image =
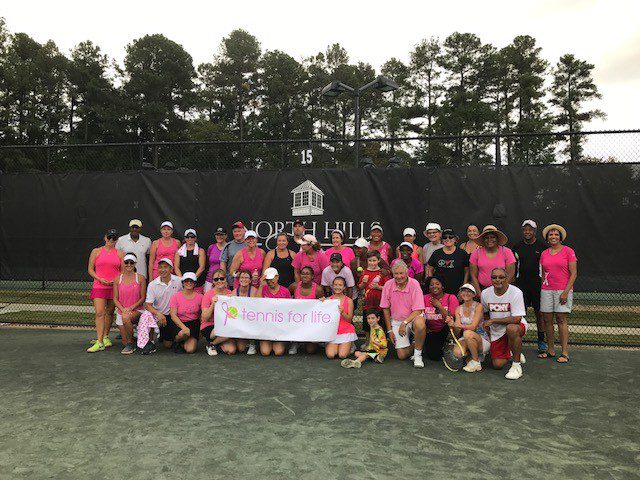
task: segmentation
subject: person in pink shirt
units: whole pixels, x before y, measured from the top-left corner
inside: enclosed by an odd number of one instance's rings
[[[334,229],[331,234],[331,238],[332,246],[324,252],[326,257],[330,258],[333,253],[339,253],[342,257],[343,263],[348,266],[350,266],[352,261],[355,257],[355,253],[351,248],[344,245],[344,233],[338,229]]]
[[[334,278],[332,286],[333,295],[327,298],[339,300],[339,304],[338,308],[340,316],[336,337],[333,341],[326,344],[325,351],[327,358],[332,359],[336,358],[345,359],[349,356],[353,342],[357,341],[357,335],[353,324],[354,306],[352,299],[346,293],[346,280],[342,277],[338,276]]]
[[[244,236],[246,246],[234,255],[229,272],[236,277],[234,281],[234,288],[238,288],[239,284],[238,278],[235,274],[239,271],[247,271],[251,272],[252,278],[252,286],[257,287],[260,281],[265,253],[262,249],[257,247],[257,233],[252,230],[247,230]]]
[[[328,260],[315,236],[306,233],[298,242],[301,246],[301,250],[296,255],[292,263],[294,270],[295,281],[299,283],[301,269],[306,266],[311,267],[314,273],[314,282],[319,285],[321,284],[323,270],[330,264]]]
[[[291,298],[291,295],[288,289],[283,286],[279,285],[278,271],[275,268],[271,267],[265,270],[264,274],[264,278],[259,289],[259,297],[263,298],[284,299]],[[260,351],[263,356],[268,356],[273,352],[275,356],[282,356],[285,352],[285,342],[264,340],[260,340]]]
[[[543,229],[543,236],[551,246],[541,254],[540,261],[542,278],[540,311],[543,315],[547,339],[548,351],[540,354],[540,358],[555,357],[555,344],[553,318],[555,314],[562,351],[556,362],[565,363],[569,362],[568,349],[568,334],[567,315],[571,313],[573,301],[573,288],[577,275],[577,258],[574,250],[562,243],[566,238],[566,231],[561,225],[551,224]]]
[[[393,278],[385,283],[381,295],[380,306],[383,310],[384,320],[389,338],[395,346],[397,355],[400,360],[408,359],[413,353],[414,367],[423,368],[422,351],[426,336],[426,326],[423,314],[425,306],[424,299],[420,285],[417,280],[408,277],[408,266],[403,262],[397,262],[391,267]],[[409,334],[412,330],[414,335],[414,345],[410,343]]]
[[[300,281],[292,283],[289,288],[292,298],[299,299],[305,299],[314,300],[324,298],[324,295],[322,287],[313,281],[314,275],[313,269],[309,266],[301,267],[300,274]],[[311,354],[317,352],[318,348],[318,343],[307,342],[304,344],[307,353]],[[299,342],[291,342],[289,348],[289,354],[293,355],[297,354],[300,344]]]
[[[124,271],[118,278],[113,287],[113,297],[114,303],[117,309],[116,320],[116,324],[121,334],[123,346],[122,354],[131,354],[135,352],[135,345],[133,336],[134,326],[138,321],[144,309],[142,306],[144,302],[146,294],[146,278],[137,272],[135,268],[137,261],[135,254],[127,253],[124,257]]]
[[[223,295],[228,296],[234,293],[227,288],[226,276],[224,270],[218,268],[212,272],[211,278],[212,288],[205,293],[202,299],[201,306],[201,311],[200,334],[207,342],[206,351],[209,356],[215,356],[218,354],[217,347],[220,345],[223,352],[227,353],[230,348],[235,349],[235,344],[232,339],[221,337],[216,337],[214,333],[214,310],[219,295]]]
[[[215,243],[213,243],[207,248],[206,257],[209,265],[204,288],[205,293],[213,288],[213,281],[212,279],[214,271],[220,268],[220,257],[223,250],[227,243],[227,231],[222,227],[218,227],[215,232]]]
[[[516,260],[512,250],[504,246],[508,240],[507,236],[492,225],[488,225],[483,228],[482,234],[474,240],[482,247],[473,251],[470,256],[469,263],[469,270],[471,281],[477,292],[481,292],[484,289],[492,286],[491,275],[492,270],[496,268],[504,268],[507,273],[507,283],[511,283],[515,276]]]
[[[370,229],[370,240],[367,247],[369,251],[376,250],[380,252],[381,259],[385,261],[388,265],[393,258],[393,250],[391,246],[386,242],[382,240],[383,233],[383,229],[379,223],[374,223]]]
[[[172,222],[168,221],[164,221],[161,225],[160,232],[162,233],[160,238],[152,242],[150,250],[149,262],[148,266],[149,270],[149,277],[150,281],[158,277],[159,275],[158,266],[158,262],[165,258],[170,259],[173,263],[176,253],[181,245],[180,241],[172,237],[174,230]]]
[[[195,353],[200,332],[200,323],[201,307],[203,295],[194,290],[197,278],[194,272],[187,272],[182,277],[183,289],[172,296],[169,303],[170,311],[170,320],[167,321],[167,326],[170,331],[169,337],[173,339],[174,352],[179,353]]]
[[[95,312],[95,320],[97,339],[86,351],[92,353],[103,350],[113,345],[108,336],[112,324],[115,307],[113,300],[113,286],[114,280],[122,270],[123,252],[115,247],[118,237],[117,230],[109,229],[104,237],[104,246],[95,248],[91,252],[88,263],[88,273],[94,279],[89,299],[92,299]]]
[[[429,288],[429,293],[424,295],[425,313],[427,332],[424,349],[428,358],[435,361],[441,360],[443,347],[447,339],[449,332],[449,328],[445,325],[449,321],[453,321],[456,310],[459,305],[459,301],[455,295],[449,294],[444,292],[444,285],[442,280],[436,277],[430,277],[425,280],[425,285]]]
[[[422,283],[424,275],[424,268],[421,261],[413,257],[413,246],[408,242],[402,242],[398,248],[400,257],[395,259],[391,262],[392,267],[397,261],[404,261],[407,265],[409,278],[415,278],[420,283]]]

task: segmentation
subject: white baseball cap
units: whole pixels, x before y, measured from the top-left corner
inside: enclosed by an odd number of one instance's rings
[[[264,273],[265,279],[269,280],[274,279],[277,275],[278,277],[278,272],[276,268],[270,267],[264,271]]]
[[[369,243],[365,238],[361,237],[354,242],[354,246],[358,247],[359,248],[367,248],[369,245]]]
[[[318,241],[314,235],[309,234],[305,234],[298,240],[295,242],[301,245],[311,245],[316,244],[319,242]]]
[[[474,295],[477,293],[475,288],[472,284],[468,283],[464,283],[460,288],[459,291],[463,289],[467,289],[471,291]]]
[[[522,223],[521,227],[523,227],[526,225],[528,225],[535,229],[537,229],[537,225],[536,222],[530,219],[527,219]]]
[[[169,221],[165,221],[161,224],[160,228],[162,228],[166,226],[172,229],[174,229],[173,223]]]
[[[129,223],[129,227],[136,226],[142,228],[142,221],[138,219],[132,219]]]
[[[123,261],[131,260],[137,263],[137,259],[136,255],[132,253],[129,253],[124,256]]]
[[[425,233],[429,230],[435,230],[442,231],[442,229],[440,225],[437,223],[431,222],[427,224],[425,228]]]
[[[402,242],[399,246],[398,248],[405,246],[413,250],[413,245],[411,243],[407,242]]]
[[[184,273],[181,279],[182,283],[183,282],[187,280],[191,280],[194,282],[198,281],[197,280],[196,274],[193,272],[188,272]]]
[[[382,233],[383,233],[383,230],[380,224],[378,223],[374,223],[370,228],[370,232],[377,229],[378,230]]]
[[[187,229],[184,233],[184,237],[186,237],[190,234],[191,234],[196,237],[197,237],[197,234],[195,229],[189,228],[191,229]]]
[[[255,231],[251,230],[247,230],[244,235],[244,238],[245,240],[251,237],[257,238],[258,237]]]
[[[163,258],[158,261],[158,264],[162,262],[166,263],[170,266],[173,267],[174,265],[171,259],[169,258]]]
[[[409,235],[414,236],[416,236],[416,230],[410,227],[406,227],[403,232],[403,236]]]

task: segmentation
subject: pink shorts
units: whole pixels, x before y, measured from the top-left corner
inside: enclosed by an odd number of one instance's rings
[[[90,299],[95,299],[97,298],[109,300],[113,299],[113,287],[100,288],[96,287],[92,287],[90,294]]]

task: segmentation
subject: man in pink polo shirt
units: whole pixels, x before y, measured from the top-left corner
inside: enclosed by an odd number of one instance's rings
[[[423,294],[418,281],[408,276],[408,268],[405,262],[395,262],[392,267],[393,280],[387,281],[384,286],[381,295],[380,307],[382,308],[387,332],[396,349],[397,355],[400,360],[408,358],[413,354],[414,367],[423,368],[422,351],[426,336],[426,329],[425,320],[422,314],[425,307]],[[410,331],[414,334],[415,350],[411,343],[409,336]]]

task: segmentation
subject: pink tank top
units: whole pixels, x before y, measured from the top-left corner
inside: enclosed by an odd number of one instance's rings
[[[262,251],[258,249],[255,250],[255,255],[253,259],[250,258],[248,253],[246,247],[239,251],[243,259],[238,271],[243,270],[247,270],[252,274],[256,269],[259,277],[262,273],[263,257]],[[233,283],[236,289],[239,285],[237,276]]]
[[[280,285],[278,291],[275,295],[270,291],[269,287],[265,285],[261,289],[261,297],[264,298],[291,298],[291,296],[288,289]]]
[[[294,298],[297,299],[316,299],[316,295],[317,285],[314,281],[312,284],[311,291],[309,295],[302,295],[300,290],[301,284],[301,282],[299,282],[296,287],[295,291],[294,292]]]
[[[118,299],[123,307],[129,307],[133,305],[139,301],[141,297],[141,290],[138,275],[136,272],[135,276],[134,281],[127,285],[123,283],[123,275],[121,275],[118,284]],[[122,312],[118,309],[118,313],[122,314]]]
[[[180,247],[179,242],[175,239],[171,237],[171,245],[167,247],[163,243],[162,238],[158,240],[158,245],[156,251],[155,262],[154,260],[153,276],[154,280],[159,274],[158,269],[158,264],[160,260],[165,259],[170,259],[173,263],[175,254]]]
[[[378,250],[382,259],[386,261],[388,264],[389,260],[388,256],[389,250],[388,243],[383,241],[381,246],[377,249],[369,245],[368,248],[369,251]]]
[[[338,335],[348,333],[355,333],[355,326],[350,322],[341,314],[340,317],[337,333]],[[341,304],[343,311],[346,311],[348,307],[348,297],[344,296]],[[330,298],[334,298],[332,295]]]
[[[101,247],[100,250],[95,259],[94,267],[96,275],[101,278],[108,281],[113,281],[120,272],[121,262],[117,249],[114,248],[108,251]],[[93,286],[96,288],[108,289],[113,288],[110,286],[106,286],[100,283],[98,280],[94,279]]]

